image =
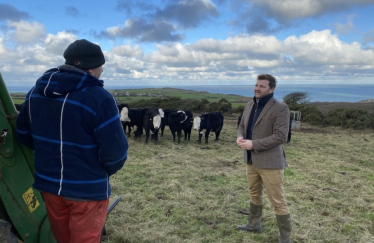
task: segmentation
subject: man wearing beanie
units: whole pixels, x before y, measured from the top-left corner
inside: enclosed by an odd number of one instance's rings
[[[99,79],[103,71],[102,65],[106,62],[100,46],[83,39],[71,43],[64,52],[65,64],[47,71],[37,80],[35,85],[27,94],[24,105],[17,119],[17,134],[20,142],[35,150],[35,181],[33,186],[42,192],[52,230],[56,239],[60,243],[99,243],[105,222],[111,188],[109,182],[109,177],[121,169],[127,158],[128,144],[122,128],[115,100],[112,95],[103,88],[103,81]]]

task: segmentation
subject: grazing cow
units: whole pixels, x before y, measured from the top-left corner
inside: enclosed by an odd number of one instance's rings
[[[128,131],[128,137],[132,136],[131,135],[131,120],[129,114],[130,110],[128,105],[126,104],[120,104],[118,105],[117,106],[120,114],[120,118],[125,135],[126,133],[126,127]]]
[[[193,117],[191,112],[189,111],[185,111],[180,110],[170,113],[168,120],[168,124],[170,129],[173,136],[173,141],[175,141],[175,133],[177,133],[178,141],[179,144],[181,141],[181,132],[183,129],[185,136],[185,140],[190,140],[190,136],[192,127],[192,121]]]
[[[199,138],[198,142],[200,145],[201,141],[202,135],[205,134],[205,143],[208,144],[208,139],[210,131],[211,131],[215,132],[216,136],[215,142],[216,141],[217,141],[219,137],[221,130],[223,126],[223,122],[224,118],[221,112],[214,112],[210,113],[204,113],[197,117],[195,117],[193,122],[194,130],[197,130],[199,133]]]
[[[168,121],[169,115],[173,112],[177,111],[178,110],[166,109],[159,109],[161,117],[161,126],[160,128],[161,132],[160,134],[162,138],[164,131],[166,125],[168,125]]]
[[[145,113],[143,120],[143,127],[146,133],[146,136],[145,143],[148,143],[149,135],[150,137],[150,131],[152,134],[152,138],[156,139],[155,140],[155,144],[159,143],[158,142],[158,133],[161,123],[161,117],[159,111],[155,108],[149,108]]]
[[[22,108],[24,104],[24,103],[20,104],[14,104],[15,107],[17,111],[20,111]]]

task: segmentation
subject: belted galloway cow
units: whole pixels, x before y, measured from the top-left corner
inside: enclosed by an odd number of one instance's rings
[[[192,128],[193,114],[189,111],[185,111],[179,110],[171,113],[170,114],[168,120],[168,124],[170,129],[173,136],[173,141],[175,141],[175,132],[177,135],[178,139],[178,143],[182,142],[181,141],[181,132],[183,129],[185,137],[184,139],[186,140],[190,140],[190,136]]]

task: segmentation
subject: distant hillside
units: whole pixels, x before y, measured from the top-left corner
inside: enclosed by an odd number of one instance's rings
[[[346,102],[314,102],[309,104],[310,106],[315,107],[323,113],[323,115],[327,115],[328,112],[339,108],[349,108],[358,109],[366,111],[371,114],[374,114],[374,102],[370,102],[364,101],[366,102],[358,102],[354,103]]]

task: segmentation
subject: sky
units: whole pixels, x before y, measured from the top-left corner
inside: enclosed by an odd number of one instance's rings
[[[374,0],[162,0],[119,0],[107,1],[67,0],[61,1],[39,0],[35,1],[19,0],[0,0],[0,72],[7,85],[32,85],[47,70],[64,64],[63,52],[69,44],[78,39],[86,39],[101,46],[106,60],[102,77],[106,85],[129,86],[224,85],[254,85],[258,74],[267,73],[274,75],[281,84],[374,84]]]

